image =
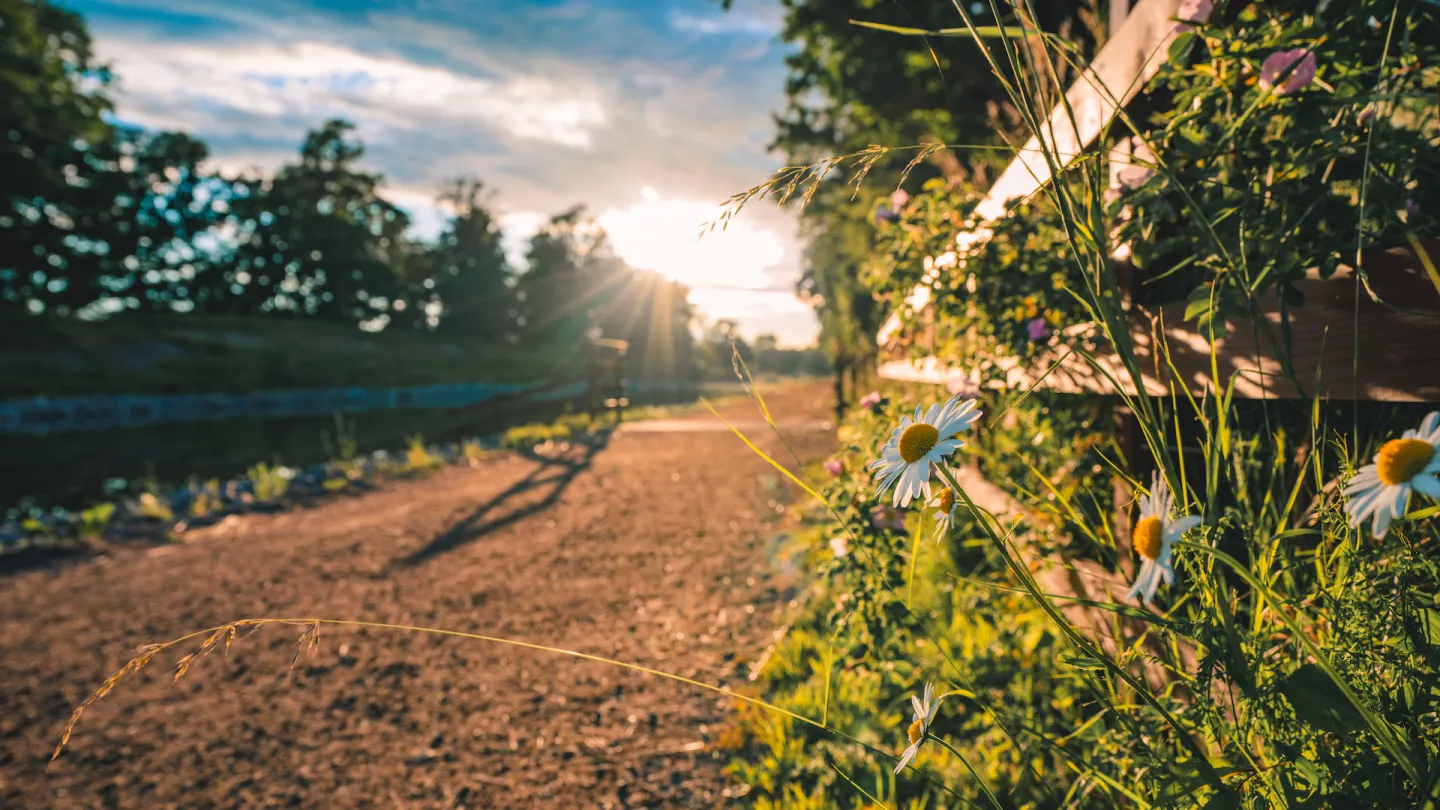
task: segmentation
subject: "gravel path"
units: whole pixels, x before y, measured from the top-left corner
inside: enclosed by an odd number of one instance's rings
[[[239,517],[187,534],[182,543],[0,580],[0,808],[414,807],[715,807],[729,801],[723,756],[710,750],[729,715],[729,700],[669,681],[593,662],[475,641],[387,630],[323,627],[317,650],[289,669],[301,628],[267,627],[200,661],[175,685],[169,668],[184,650],[165,655],[89,710],[64,754],[47,774],[44,765],[70,711],[140,646],[245,617],[320,617],[422,625],[505,637],[616,658],[709,682],[739,685],[768,642],[789,593],[771,555],[787,519],[777,475],[732,435],[700,427],[714,417],[704,414],[695,430],[620,430],[600,447],[574,446],[549,458],[507,455],[288,513]],[[817,457],[833,446],[833,433],[814,429],[830,408],[824,385],[784,384],[768,392],[776,418],[806,427],[790,434],[801,456]],[[753,403],[727,404],[727,416],[752,421]],[[784,453],[772,436],[761,446]]]

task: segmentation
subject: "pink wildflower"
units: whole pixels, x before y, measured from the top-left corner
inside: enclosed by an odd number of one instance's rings
[[[966,376],[958,375],[947,380],[946,385],[947,392],[952,396],[957,396],[967,399],[979,398],[981,392],[978,386]]]
[[[1155,170],[1141,166],[1129,165],[1117,172],[1116,179],[1121,186],[1129,190],[1138,189],[1150,181],[1156,174]]]
[[[1176,33],[1184,33],[1192,30],[1196,24],[1202,24],[1208,21],[1214,10],[1214,3],[1210,0],[1182,0],[1175,17],[1181,22],[1175,28]]]
[[[873,524],[880,529],[886,529],[899,531],[904,529],[904,513],[893,507],[885,505],[878,505],[871,510],[870,514]]]
[[[892,194],[890,198],[891,206],[897,212],[905,206],[911,198],[909,194],[902,189],[896,189]]]
[[[844,465],[840,460],[832,458],[826,460],[824,463],[825,470],[834,476],[840,476],[844,471]]]
[[[1260,80],[1260,87],[1267,89],[1273,88],[1276,95],[1284,95],[1293,93],[1307,86],[1316,78],[1317,62],[1314,53],[1304,47],[1276,52],[1267,57],[1262,64]],[[1277,86],[1276,81],[1289,70],[1282,84]]]
[[[839,536],[829,539],[829,545],[835,557],[843,557],[847,555],[849,550],[848,539],[844,536]]]
[[[1044,318],[1035,318],[1027,323],[1027,331],[1029,338],[1032,342],[1038,342],[1048,338],[1051,334],[1049,327]]]
[[[875,411],[884,398],[877,392],[873,391],[861,397],[858,403],[860,407]]]

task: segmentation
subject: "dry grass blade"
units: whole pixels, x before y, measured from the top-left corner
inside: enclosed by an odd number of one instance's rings
[[[109,694],[118,683],[142,669],[160,652],[182,645],[196,638],[207,637],[201,648],[181,660],[187,667],[203,653],[214,649],[222,640],[232,638],[239,628],[246,627],[253,629],[268,625],[303,626],[291,663],[292,671],[301,651],[308,649],[312,654],[317,650],[320,625],[326,625],[406,631],[481,641],[592,661],[675,681],[730,697],[765,710],[812,726],[881,754],[878,750],[819,721],[756,698],[716,685],[633,663],[566,649],[492,636],[426,627],[354,620],[307,618],[256,618],[244,619],[182,636],[165,643],[149,645],[109,678],[73,712],[50,759],[52,764],[64,749],[81,717],[89,706]]]
[[[785,205],[799,193],[799,205],[802,209],[808,205],[832,171],[848,166],[856,173],[849,181],[857,194],[864,179],[880,159],[891,153],[908,150],[918,150],[918,155],[905,169],[901,181],[923,160],[937,151],[947,148],[947,144],[933,142],[915,146],[889,147],[873,144],[857,152],[826,158],[812,164],[782,167],[763,183],[729,197],[722,204],[722,212],[716,219],[701,225],[700,237],[717,229],[725,230],[729,223],[749,202],[774,198],[778,205]]]
[[[49,761],[53,763],[70,739],[75,728],[83,714],[92,704],[106,696],[124,679],[138,672],[148,665],[156,654],[168,645],[152,645],[143,646],[137,655],[129,661],[119,670],[106,679],[88,698],[75,708],[67,722],[60,739]]]

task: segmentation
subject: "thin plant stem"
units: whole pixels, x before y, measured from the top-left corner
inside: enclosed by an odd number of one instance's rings
[[[1025,589],[1061,630],[1063,634],[1087,656],[1099,662],[1109,671],[1128,685],[1175,730],[1182,744],[1191,752],[1198,770],[1218,788],[1222,785],[1219,775],[1210,763],[1208,757],[1191,736],[1191,731],[1183,726],[1158,700],[1145,685],[1078,633],[1040,589],[1028,572],[1013,556],[1004,540],[996,532],[980,509],[973,502],[948,469],[941,465],[936,465],[940,475],[964,501],[967,507],[998,550],[1006,564],[1021,582]]]
[[[947,741],[939,736],[930,737],[954,755],[961,762],[971,775],[982,792],[996,810],[1003,810],[1002,806],[994,794],[985,783],[983,779],[974,768],[965,756]]]

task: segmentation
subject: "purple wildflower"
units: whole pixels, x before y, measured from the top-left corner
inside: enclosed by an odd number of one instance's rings
[[[1033,342],[1043,341],[1051,335],[1049,327],[1044,318],[1036,318],[1029,321],[1026,326],[1029,339]]]

